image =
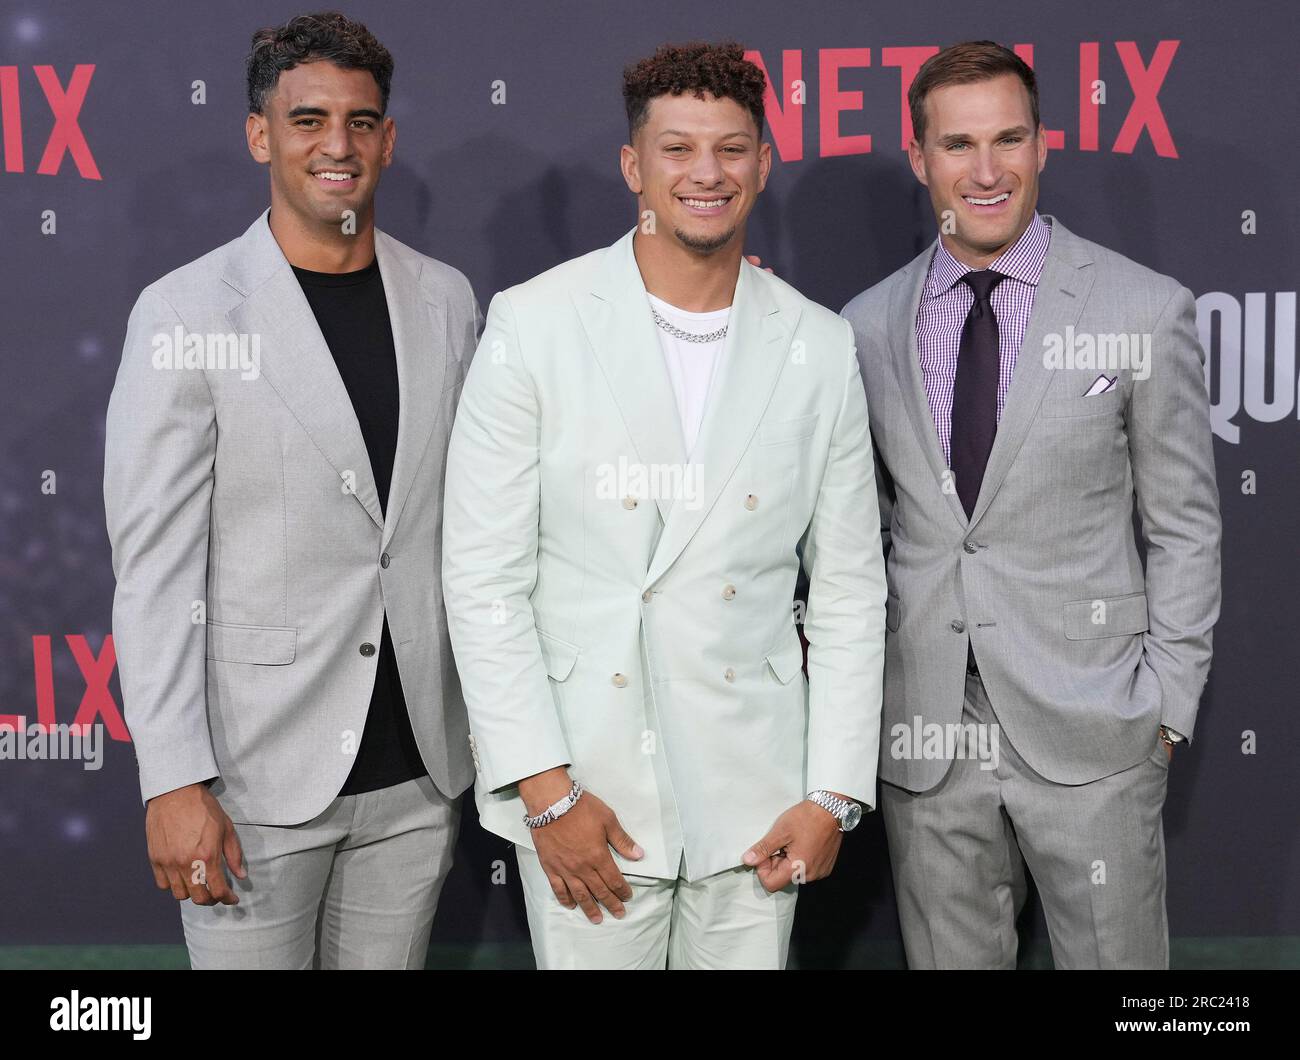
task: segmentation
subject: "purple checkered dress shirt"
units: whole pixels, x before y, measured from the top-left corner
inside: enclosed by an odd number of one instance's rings
[[[950,441],[954,384],[962,331],[975,297],[969,285],[959,281],[971,269],[955,259],[939,241],[933,257],[917,313],[916,336],[925,392],[946,462],[951,465]],[[990,300],[999,328],[999,379],[997,395],[997,416],[1000,423],[1006,394],[1014,372],[1018,350],[1023,340],[1050,239],[1051,229],[1035,211],[1033,219],[1019,239],[987,267],[1008,276],[991,293]]]

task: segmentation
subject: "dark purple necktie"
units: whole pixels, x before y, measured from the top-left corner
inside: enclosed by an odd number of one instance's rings
[[[960,278],[974,291],[974,302],[968,314],[962,331],[954,385],[950,443],[950,466],[954,474],[956,490],[969,519],[974,509],[997,428],[997,397],[999,378],[999,341],[998,324],[989,299],[992,291],[1006,276],[991,270],[969,272]]]

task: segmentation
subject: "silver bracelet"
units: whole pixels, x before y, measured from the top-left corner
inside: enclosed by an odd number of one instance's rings
[[[540,814],[532,817],[525,815],[523,819],[525,825],[531,829],[543,827],[568,812],[576,803],[584,791],[579,781],[574,780],[569,792],[550,806]]]

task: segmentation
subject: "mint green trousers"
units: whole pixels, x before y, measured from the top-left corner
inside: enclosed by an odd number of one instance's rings
[[[602,908],[603,922],[593,925],[580,909],[567,909],[559,903],[534,851],[515,845],[534,952],[538,969],[783,969],[786,963],[797,895],[795,883],[773,894],[764,890],[753,868],[737,867],[694,882],[623,874],[634,891],[621,921]]]

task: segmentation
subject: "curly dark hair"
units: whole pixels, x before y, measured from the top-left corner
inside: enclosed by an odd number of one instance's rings
[[[381,91],[382,101],[381,111],[386,112],[394,64],[390,53],[364,26],[336,11],[297,16],[282,26],[259,29],[253,36],[247,63],[247,88],[250,113],[262,114],[268,96],[275,87],[281,73],[305,62],[325,60],[344,68],[368,70],[374,77]]]
[[[653,55],[627,67],[624,72],[623,92],[631,140],[646,122],[649,104],[654,98],[691,92],[697,98],[702,98],[706,91],[716,97],[733,99],[748,110],[756,122],[760,141],[764,132],[764,93],[767,81],[761,68],[744,58],[744,48],[736,42],[717,43],[692,42],[685,44],[660,46]]]

